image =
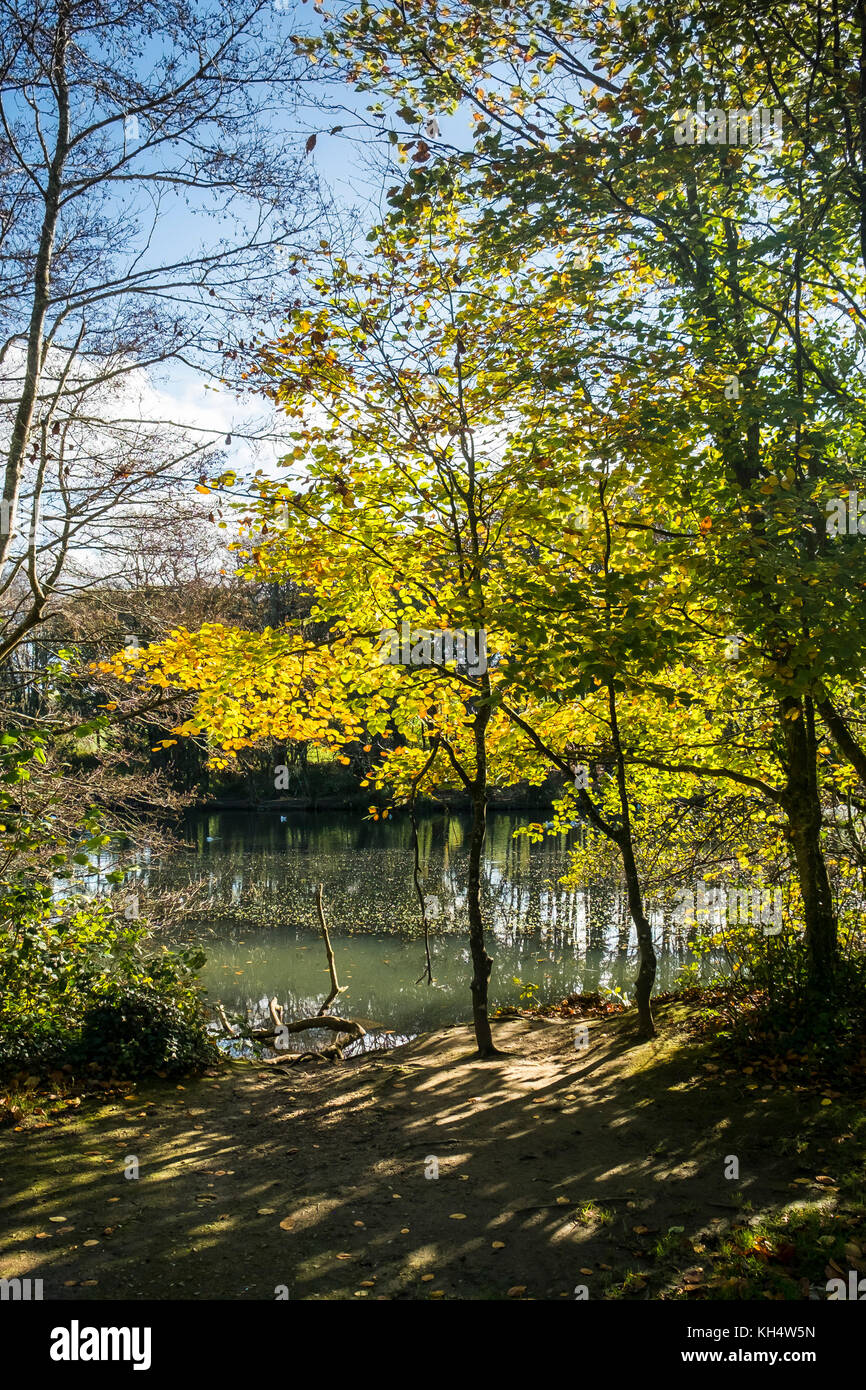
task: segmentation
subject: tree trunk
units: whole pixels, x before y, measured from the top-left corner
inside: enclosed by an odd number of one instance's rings
[[[801,702],[790,698],[781,703],[781,721],[786,745],[787,779],[784,802],[803,904],[810,990],[822,994],[832,977],[837,959],[837,926],[828,874],[821,844],[822,813],[817,781],[812,705],[808,698]]]
[[[486,733],[490,718],[490,686],[488,676],[482,678],[483,692],[474,716],[475,776],[471,785],[473,812],[468,869],[468,909],[470,944],[473,966],[471,986],[474,1028],[479,1057],[484,1059],[503,1055],[493,1044],[488,1011],[488,985],[493,963],[486,950],[481,902],[482,857],[486,834],[487,794],[487,764]]]
[[[57,103],[57,127],[53,157],[49,167],[39,244],[33,270],[33,298],[27,336],[25,373],[12,428],[3,482],[2,498],[8,523],[0,528],[0,568],[5,566],[12,542],[26,449],[29,442],[46,348],[43,335],[51,292],[51,263],[60,212],[62,171],[68,148],[69,132],[69,97],[66,73],[69,7],[67,2],[59,7],[55,41],[53,73]]]
[[[656,975],[657,960],[652,937],[652,929],[643,907],[639,878],[629,834],[624,840],[621,851],[626,878],[630,914],[635,925],[639,956],[639,968],[635,983],[635,999],[638,1012],[638,1035],[643,1038],[650,1038],[656,1035],[651,1006],[651,997]]]
[[[468,909],[470,944],[473,967],[471,987],[474,1027],[479,1056],[483,1058],[499,1055],[493,1044],[488,1012],[488,984],[492,968],[492,960],[486,951],[481,903],[481,864],[486,831],[486,794],[473,797],[473,815],[468,868]]]
[[[618,844],[625,874],[630,914],[635,925],[639,956],[639,967],[635,985],[635,996],[638,1013],[638,1037],[653,1038],[656,1033],[650,1002],[655,979],[657,963],[650,924],[644,910],[639,875],[634,853],[625,763],[620,738],[614,686],[611,682],[608,687],[609,716],[616,759],[617,782],[620,804],[621,828]]]
[[[817,818],[809,806],[790,812],[790,831],[803,903],[806,939],[809,967],[809,981],[811,989],[822,993],[832,977],[837,957],[837,927],[828,875],[820,841],[820,813]]]

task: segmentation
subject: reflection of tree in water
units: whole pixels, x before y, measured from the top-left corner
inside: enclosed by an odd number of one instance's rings
[[[407,816],[373,824],[356,813],[293,814],[271,812],[214,814],[192,821],[189,836],[194,848],[144,872],[141,878],[159,888],[204,877],[210,904],[195,916],[218,935],[229,923],[243,930],[316,930],[315,886],[323,881],[331,926],[337,936],[394,936],[412,940],[419,932],[419,909],[412,881],[411,827]],[[592,993],[614,977],[628,984],[633,967],[632,933],[626,904],[617,884],[598,881],[575,891],[559,883],[568,868],[568,835],[550,837],[535,845],[513,833],[531,817],[491,811],[486,849],[484,907],[493,952],[507,950],[511,969],[525,980],[545,979],[537,964],[539,953],[563,968],[558,977]],[[459,815],[426,813],[418,817],[423,886],[428,902],[432,938],[457,965],[467,924],[463,891],[468,823]],[[658,988],[669,987],[682,956],[671,916],[658,910],[652,917],[661,954]],[[282,998],[289,1016],[306,1001]],[[368,1004],[355,999],[354,1006],[363,1014]]]
[[[314,884],[322,879],[337,929],[412,932],[418,929],[418,907],[411,880],[411,831],[407,818],[373,825],[354,815],[290,816],[223,813],[200,820],[193,825],[194,853],[174,856],[153,873],[154,879],[168,883],[203,875],[208,897],[207,915],[217,920],[297,926],[314,924]],[[510,943],[520,934],[551,924],[563,945],[573,916],[572,894],[556,883],[566,867],[564,839],[533,846],[512,836],[522,818],[495,812],[491,814],[485,869],[484,906],[494,939]],[[431,899],[431,924],[435,933],[465,930],[465,895],[466,824],[461,816],[419,816],[419,837],[424,891]]]
[[[618,901],[621,896],[614,887],[606,885],[593,885],[588,891],[589,907],[587,925],[587,952],[602,950],[611,925],[617,918]]]

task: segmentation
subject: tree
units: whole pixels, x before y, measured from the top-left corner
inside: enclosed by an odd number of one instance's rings
[[[577,792],[578,811],[618,846],[641,954],[638,994],[640,1031],[650,1036],[655,957],[637,871],[614,673],[636,641],[645,649],[645,627],[629,623],[613,567],[627,553],[606,520],[584,554],[560,547],[561,526],[594,479],[584,462],[551,482],[550,454],[587,444],[555,410],[540,411],[518,366],[538,331],[519,294],[489,313],[490,291],[462,249],[384,237],[369,268],[354,269],[336,255],[318,287],[328,300],[315,314],[296,310],[280,337],[249,364],[293,421],[294,448],[284,462],[292,482],[258,477],[260,504],[249,509],[238,551],[249,579],[288,577],[315,596],[310,616],[326,626],[318,642],[291,626],[252,638],[220,628],[176,636],[131,659],[118,658],[112,669],[199,691],[198,711],[179,732],[204,732],[231,752],[263,736],[311,738],[336,747],[366,735],[393,737],[370,781],[398,801],[412,801],[420,785],[435,786],[445,760],[471,797],[473,816],[467,870],[467,906],[473,962],[473,1014],[480,1055],[494,1055],[486,1002],[491,963],[485,947],[480,883],[489,779],[545,778],[552,764],[572,782],[587,749],[615,770],[615,795],[609,814],[585,784]],[[569,624],[554,626],[560,592],[568,603],[581,593],[579,617],[591,620],[582,648]],[[450,656],[455,634],[481,635],[486,654]],[[607,730],[598,749],[599,702]],[[552,650],[550,634],[571,640]],[[646,581],[641,563],[634,583]]]
[[[474,120],[471,149],[432,148],[413,131],[394,135],[401,161],[416,166],[390,191],[395,220],[413,223],[443,196],[458,194],[490,272],[535,257],[560,305],[557,341],[533,365],[540,386],[561,390],[576,382],[605,411],[618,410],[645,472],[647,515],[641,519],[667,547],[669,565],[685,565],[694,578],[690,611],[719,636],[742,633],[753,679],[774,709],[770,739],[783,779],[762,783],[767,800],[782,810],[800,892],[815,992],[822,996],[837,961],[836,922],[824,852],[816,711],[823,710],[844,754],[866,765],[850,728],[832,712],[862,671],[863,557],[856,543],[830,540],[824,525],[825,501],[858,486],[864,407],[851,375],[862,362],[861,245],[863,197],[862,92],[856,84],[864,13],[839,7],[795,6],[804,40],[790,43],[792,16],[759,7],[748,15],[749,43],[740,34],[738,13],[715,6],[662,3],[649,14],[639,6],[454,6],[446,24],[429,24],[424,5],[361,6],[322,41],[357,83],[402,102],[394,119],[415,127],[425,115],[454,112],[462,101]],[[694,776],[743,778],[744,772],[699,758],[678,762],[645,747],[647,759],[659,769],[691,768]],[[760,107],[783,113],[784,139],[764,139]],[[621,390],[642,376],[642,399]],[[702,141],[680,137],[699,121]]]
[[[192,8],[180,0],[49,0],[36,6],[5,0],[0,9],[0,157],[4,170],[4,201],[0,226],[5,279],[0,304],[0,363],[3,367],[3,412],[8,425],[0,507],[0,597],[5,602],[0,662],[42,621],[62,583],[70,551],[86,552],[105,543],[107,525],[170,496],[172,482],[202,477],[223,444],[224,424],[203,429],[167,419],[154,385],[167,366],[216,378],[235,341],[270,314],[275,270],[301,245],[316,215],[313,188],[295,139],[275,113],[292,107],[303,71],[291,34],[266,0]]]

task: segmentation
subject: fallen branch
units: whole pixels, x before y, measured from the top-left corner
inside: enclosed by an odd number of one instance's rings
[[[268,1011],[273,1027],[252,1030],[240,1035],[232,1027],[221,1004],[216,1005],[216,1011],[226,1033],[231,1037],[243,1036],[258,1042],[271,1042],[278,1046],[277,1040],[284,1040],[288,1034],[298,1033],[311,1029],[324,1028],[337,1035],[331,1046],[269,1059],[268,1065],[278,1063],[295,1065],[322,1060],[338,1061],[343,1059],[343,1048],[351,1041],[367,1035],[364,1027],[355,1021],[332,1016],[326,1012],[336,997],[347,989],[339,985],[334,954],[324,913],[323,900],[323,885],[319,883],[316,895],[318,914],[327,957],[331,988],[317,1015],[288,1023],[284,1022],[284,1009],[275,996],[268,1000]]]
[[[225,1012],[224,1007],[219,1000],[215,1005],[215,1011],[222,1025],[224,1030],[230,1037],[238,1037],[238,1032],[229,1021]]]
[[[354,1038],[366,1035],[366,1030],[357,1022],[328,1015],[317,1015],[313,1017],[297,1020],[290,1023],[281,1023],[275,1030],[253,1030],[251,1036],[259,1040],[275,1038],[284,1033],[295,1033],[316,1028],[325,1028],[337,1033],[345,1033]]]
[[[345,992],[345,987],[340,987],[337,976],[334,953],[331,944],[323,907],[323,883],[317,886],[316,901],[321,930],[325,945],[327,960],[331,983],[331,990],[319,1009],[319,1016],[324,1015],[333,1001],[340,993]]]
[[[418,830],[415,803],[419,784],[434,762],[439,746],[439,734],[433,740],[431,751],[427,760],[412,782],[409,800],[410,817],[412,829],[413,859],[413,880],[420,907],[425,953],[425,969],[416,981],[416,985],[426,978],[428,985],[433,984],[432,967],[429,939],[429,925],[425,895],[421,881]]]
[[[334,1045],[326,1048],[295,1053],[273,1058],[267,1060],[267,1065],[271,1067],[315,1065],[321,1062],[328,1061],[334,1062],[343,1060],[343,1051],[339,1046]]]

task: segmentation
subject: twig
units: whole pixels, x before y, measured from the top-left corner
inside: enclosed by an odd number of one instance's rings
[[[224,1030],[230,1037],[238,1037],[238,1032],[229,1021],[225,1013],[224,1006],[218,1000],[214,1007],[217,1015],[222,1025]]]
[[[420,863],[418,829],[415,808],[417,790],[421,781],[431,767],[439,747],[440,739],[438,733],[434,739],[430,754],[424,765],[412,782],[409,804],[413,847],[413,880],[420,907],[426,962],[425,969],[416,981],[416,985],[426,978],[428,985],[433,984],[432,963],[429,942],[429,925],[426,906],[426,900],[420,878]]]
[[[295,1033],[315,1028],[325,1028],[337,1033],[344,1032],[355,1038],[365,1036],[366,1032],[362,1025],[354,1021],[329,1015],[317,1015],[312,1017],[296,1020],[290,1023],[283,1023],[279,1025],[279,1030],[254,1030],[250,1036],[258,1040],[264,1040],[278,1036],[278,1032]]]
[[[331,990],[319,1009],[319,1016],[324,1015],[334,1000],[341,993],[348,987],[340,987],[337,976],[334,953],[331,944],[323,907],[323,883],[317,886],[316,901],[321,930],[325,946],[331,983]]]

